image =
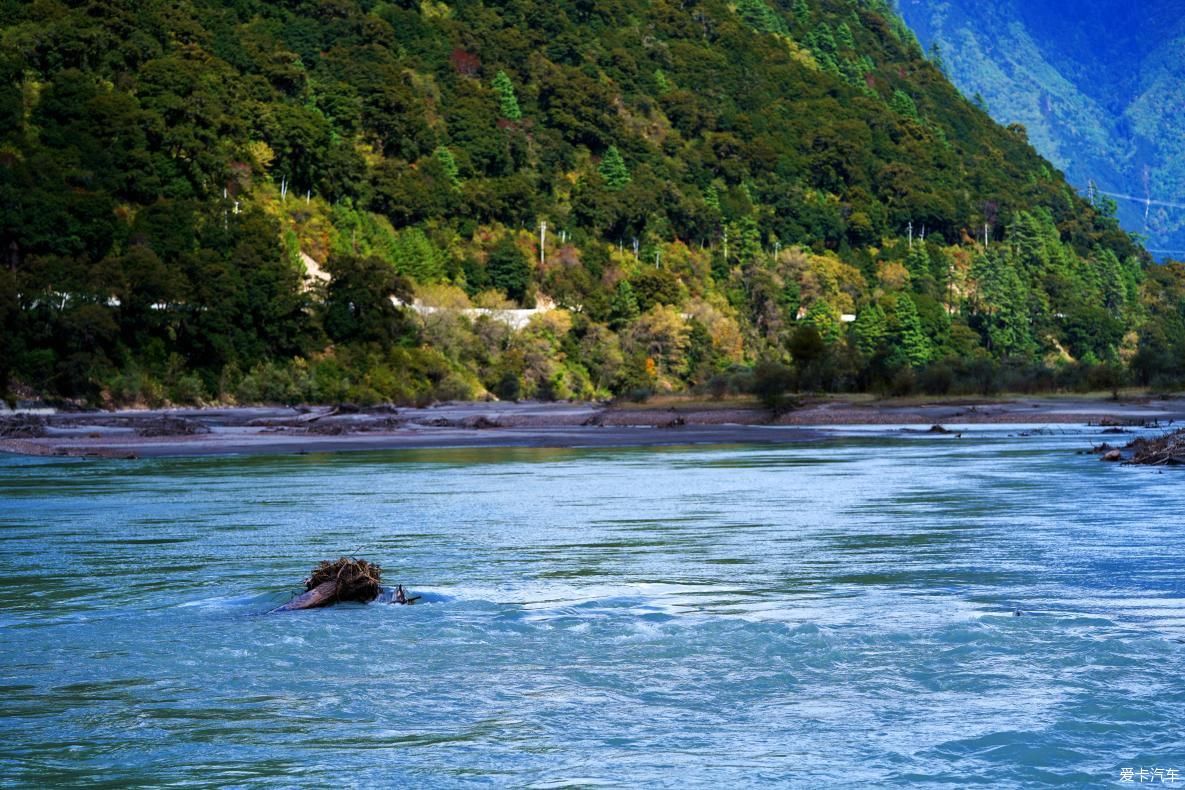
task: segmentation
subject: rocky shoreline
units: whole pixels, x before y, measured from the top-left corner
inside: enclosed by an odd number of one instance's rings
[[[1103,426],[1168,425],[1185,420],[1185,399],[1127,401],[1043,398],[989,401],[859,401],[835,399],[809,400],[778,416],[750,402],[701,402],[678,400],[648,404],[493,402],[441,404],[429,407],[242,407],[95,412],[8,413],[0,416],[0,451],[27,455],[120,458],[197,455],[328,452],[373,449],[502,446],[535,447],[593,447],[728,443],[764,443],[798,441],[820,437],[823,429],[858,425],[1093,424]]]

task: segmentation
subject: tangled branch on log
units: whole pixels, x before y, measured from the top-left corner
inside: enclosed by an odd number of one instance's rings
[[[382,571],[380,565],[362,560],[343,556],[336,560],[321,562],[304,582],[307,591],[275,611],[289,611],[321,607],[341,602],[358,602],[367,603],[379,596]]]
[[[305,582],[307,590],[311,590],[329,581],[335,582],[334,602],[350,601],[367,602],[374,600],[378,596],[381,582],[381,567],[377,564],[354,558],[342,557],[336,560],[321,562]]]

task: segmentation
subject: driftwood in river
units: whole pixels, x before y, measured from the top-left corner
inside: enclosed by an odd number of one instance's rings
[[[1185,429],[1181,429],[1156,438],[1138,438],[1127,445],[1124,449],[1131,453],[1128,463],[1143,465],[1185,465]]]
[[[313,608],[329,605],[335,601],[335,594],[337,590],[337,584],[333,581],[326,581],[298,596],[288,603],[273,611],[290,611]]]
[[[342,557],[332,561],[324,561],[317,566],[305,581],[306,592],[273,611],[290,611],[322,607],[341,602],[349,601],[367,603],[379,596],[382,569],[379,565],[358,559]]]

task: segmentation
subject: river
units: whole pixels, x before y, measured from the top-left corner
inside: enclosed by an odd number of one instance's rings
[[[1076,452],[1100,440],[1096,428],[980,426],[955,437],[854,429],[822,441],[779,445],[586,450],[480,449],[118,461],[0,457],[0,783],[10,786],[55,784],[301,786],[823,786],[1015,787],[1113,785],[1142,770],[1185,773],[1185,473],[1104,464]],[[287,600],[316,561],[345,553],[380,562],[386,579],[424,597],[415,606],[349,605],[304,613],[261,614]]]

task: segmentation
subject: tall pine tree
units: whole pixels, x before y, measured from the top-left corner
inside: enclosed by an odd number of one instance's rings
[[[878,305],[874,303],[859,311],[852,330],[853,339],[857,348],[864,357],[872,358],[880,351],[888,334],[887,319],[883,309]]]
[[[899,294],[889,316],[890,345],[892,350],[891,358],[894,364],[915,367],[925,365],[932,357],[932,347],[929,339],[926,335],[914,301],[908,294]]]
[[[609,188],[615,190],[623,189],[631,180],[631,175],[620,153],[616,147],[611,145],[605,154],[599,166],[598,171]]]
[[[498,96],[500,112],[503,117],[516,122],[523,117],[518,103],[513,84],[508,75],[503,70],[499,70],[492,81],[492,88]]]

